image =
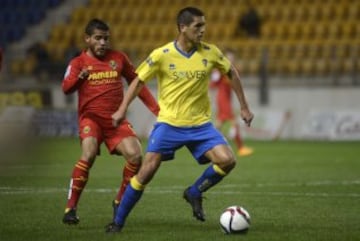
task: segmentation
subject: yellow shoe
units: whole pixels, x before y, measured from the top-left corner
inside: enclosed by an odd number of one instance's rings
[[[249,147],[245,146],[244,146],[238,150],[238,155],[241,156],[247,156],[252,154],[253,153],[253,149]]]

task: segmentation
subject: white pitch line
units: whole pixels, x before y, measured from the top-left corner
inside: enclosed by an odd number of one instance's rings
[[[303,187],[310,186],[341,186],[360,185],[360,180],[344,180],[340,181],[322,180],[323,181],[303,182],[295,182],[273,183],[251,183],[253,184],[248,183],[230,184],[221,184],[221,189],[232,189],[232,192],[234,192],[234,189],[244,188],[271,187],[295,187],[299,186]],[[35,192],[39,193],[67,191],[67,189],[56,188],[28,187],[18,187],[4,186],[0,186],[0,194],[6,192]],[[152,187],[148,187],[147,190],[158,192],[166,192],[176,190],[183,190],[186,186],[166,186],[168,187],[160,186],[154,186]],[[113,192],[115,189],[93,189],[93,192]],[[90,191],[90,189],[85,189]]]
[[[272,196],[295,197],[339,197],[358,198],[360,197],[360,193],[335,193],[313,192],[265,192],[247,191],[225,190],[217,190],[206,193],[208,195],[232,195],[236,194],[256,196]],[[38,194],[61,193],[66,193],[68,189],[64,188],[45,188],[23,187],[0,187],[0,195],[15,195]],[[146,193],[151,194],[174,194],[179,193],[180,189],[182,191],[185,187],[176,186],[174,187],[162,187],[152,188],[150,187],[146,189]],[[88,188],[84,191],[92,193],[114,193],[118,190],[113,189],[99,188]]]
[[[239,184],[229,184],[223,185],[225,189],[226,188],[248,187],[290,187],[303,186],[301,187],[310,186],[335,186],[335,185],[339,186],[360,185],[360,180],[344,180],[340,181],[322,180],[323,181],[303,182],[294,182],[274,183],[255,183],[251,184],[247,183]]]
[[[226,191],[222,192],[213,192],[214,194],[225,195],[241,194],[246,195],[262,196],[266,195],[271,196],[277,196],[298,197],[305,197],[303,196],[312,197],[345,197],[358,198],[360,197],[360,193],[335,193],[311,192],[313,193],[307,192],[249,192],[245,191],[245,192],[240,191],[236,192],[230,191]]]

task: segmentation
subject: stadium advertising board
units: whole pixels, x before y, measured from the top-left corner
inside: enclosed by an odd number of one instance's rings
[[[304,138],[316,139],[339,140],[360,140],[360,112],[356,110],[333,111],[319,110],[312,110],[308,115],[305,122],[303,127],[302,132]]]

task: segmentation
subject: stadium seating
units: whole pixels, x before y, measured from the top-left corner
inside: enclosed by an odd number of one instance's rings
[[[204,10],[207,20],[207,27],[205,41],[214,42],[222,48],[229,47],[238,51],[240,59],[239,64],[243,74],[247,75],[257,74],[262,62],[266,62],[269,73],[276,75],[285,75],[324,76],[332,74],[332,69],[337,69],[340,74],[345,74],[354,69],[352,62],[359,57],[360,36],[360,1],[352,0],[251,0],[262,19],[261,37],[256,40],[234,35],[237,23],[245,8],[241,1],[231,0],[101,0],[89,0],[88,5],[75,9],[66,25],[60,25],[54,28],[50,34],[48,46],[49,51],[59,53],[54,55],[54,58],[59,59],[63,58],[61,50],[66,48],[74,37],[79,48],[83,48],[83,27],[89,19],[96,17],[100,18],[108,22],[112,30],[112,42],[114,47],[127,51],[135,63],[142,60],[154,47],[159,46],[175,38],[177,33],[175,16],[178,10],[182,7],[189,5],[195,5]],[[19,33],[12,33],[15,39]],[[268,57],[267,62],[261,59]],[[7,4],[14,0],[6,0]],[[12,21],[10,16],[6,21]]]
[[[62,0],[1,0],[0,17],[0,46],[5,49],[6,49],[9,44],[21,40],[26,33],[26,29],[41,22],[46,16],[46,11],[59,5]],[[31,56],[26,59],[14,59],[9,65],[10,71],[14,76],[21,75],[31,75],[36,65],[36,60]]]
[[[0,17],[0,30],[2,34],[0,41],[0,46],[5,48],[8,44],[19,40],[23,37],[26,32],[26,28],[30,26],[34,25],[40,22],[46,15],[46,11],[56,6],[61,3],[61,0],[1,0]]]

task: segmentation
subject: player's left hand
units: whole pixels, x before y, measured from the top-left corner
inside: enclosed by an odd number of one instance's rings
[[[246,124],[246,125],[250,127],[252,121],[254,117],[254,115],[250,110],[246,108],[247,109],[241,109],[240,114],[241,117]]]

